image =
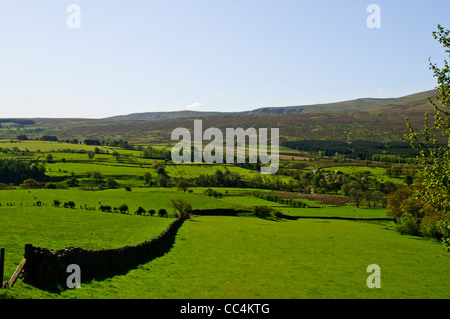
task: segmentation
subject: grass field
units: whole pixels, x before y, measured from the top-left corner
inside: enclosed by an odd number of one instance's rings
[[[381,298],[450,298],[450,274],[447,270],[450,265],[450,260],[440,244],[432,241],[401,235],[389,229],[386,225],[349,221],[304,220],[275,222],[248,217],[214,217],[202,216],[186,222],[179,231],[175,245],[170,253],[130,271],[125,275],[116,276],[100,282],[96,281],[82,285],[80,289],[65,291],[58,295],[39,290],[19,282],[14,288],[8,291],[8,295],[21,298],[190,298]],[[369,289],[366,285],[367,267],[375,263],[381,267],[381,289]]]
[[[27,190],[21,189],[0,191],[0,202],[4,207],[8,203],[13,203],[17,206],[32,207],[37,201],[41,201],[43,205],[50,207],[55,199],[62,202],[69,201],[74,201],[77,208],[84,205],[91,206],[98,208],[101,204],[105,205],[118,206],[122,204],[127,204],[131,212],[134,212],[140,205],[146,209],[153,209],[168,208],[171,199],[179,198],[189,201],[194,209],[231,208],[237,206],[217,199],[198,194],[179,191],[175,188],[134,188],[131,192],[124,189],[115,189],[100,191],[87,191],[76,189],[49,190],[43,189]]]
[[[32,140],[16,141],[12,142],[9,140],[0,140],[0,147],[3,148],[13,149],[16,147],[21,151],[28,150],[32,152],[49,152],[54,151],[65,150],[69,149],[75,151],[95,151],[96,146],[89,145],[79,144],[73,144],[57,142],[47,141],[38,141]],[[101,151],[107,151],[107,148],[97,146]]]
[[[354,166],[337,166],[335,167],[328,167],[323,170],[328,170],[332,171],[339,170],[344,173],[349,174],[354,174],[357,172],[362,172],[369,171],[379,182],[383,182],[388,181],[398,184],[403,184],[403,180],[400,178],[390,177],[386,175],[386,168],[376,167]]]
[[[63,181],[73,174],[81,181],[89,181],[91,171],[97,171],[123,184],[118,189],[85,190],[81,188],[55,189],[18,189],[0,191],[0,247],[6,247],[6,266],[5,277],[9,277],[23,257],[25,243],[57,250],[71,246],[90,249],[113,248],[140,243],[159,235],[173,220],[173,215],[167,218],[134,215],[138,207],[158,210],[165,207],[172,214],[169,204],[171,199],[183,199],[190,203],[193,209],[238,208],[249,208],[253,206],[271,206],[286,215],[308,217],[296,220],[267,220],[254,217],[196,216],[184,223],[177,233],[175,245],[170,252],[125,274],[100,281],[83,283],[81,288],[55,294],[24,284],[20,279],[14,287],[0,292],[0,297],[27,298],[283,298],[450,298],[450,259],[440,243],[422,238],[399,235],[391,221],[362,221],[315,219],[321,217],[362,218],[386,218],[386,209],[358,207],[349,202],[338,207],[336,194],[307,196],[303,194],[280,191],[244,188],[212,187],[226,196],[216,198],[205,196],[204,191],[209,187],[190,187],[190,192],[184,192],[174,187],[144,187],[143,174],[150,171],[154,180],[158,177],[157,169],[150,167],[156,160],[139,157],[141,152],[121,150],[120,160],[109,154],[97,154],[90,160],[85,152],[96,148],[87,145],[36,141],[25,141],[18,143],[3,141],[0,146],[11,150],[1,156],[44,160],[47,153],[53,153],[54,163],[45,163],[47,175],[57,181]],[[201,175],[214,175],[217,170],[237,173],[243,178],[259,177],[259,172],[230,165],[172,165],[168,162],[165,169],[171,178],[193,179]],[[384,167],[329,166],[323,170],[338,170],[350,174],[369,170],[378,181],[390,180],[398,184],[403,183],[401,179],[388,178]],[[253,191],[274,193],[306,203],[311,207],[297,208],[252,196]],[[366,286],[367,268],[371,263],[381,266],[381,289],[370,289]],[[129,214],[105,213],[84,207],[97,208],[101,205],[117,206],[128,204]],[[303,171],[308,170],[302,158],[296,162],[289,157],[284,157],[294,165],[288,169]],[[76,209],[51,207],[54,200],[75,202]],[[262,176],[268,184],[273,177],[290,183],[291,176]],[[28,148],[26,156],[13,150],[14,146],[23,151]],[[132,191],[125,190],[123,185],[132,185]],[[320,202],[323,197],[331,199],[330,203]],[[37,201],[42,203],[41,207],[36,206]],[[103,151],[113,150],[105,147]]]
[[[23,256],[25,244],[30,243],[39,247],[45,247],[56,250],[68,247],[80,247],[88,249],[116,248],[128,245],[133,245],[158,236],[174,218],[144,217],[145,216],[115,214],[84,210],[47,207],[0,207],[0,246],[6,248],[6,256],[5,274],[8,279]]]

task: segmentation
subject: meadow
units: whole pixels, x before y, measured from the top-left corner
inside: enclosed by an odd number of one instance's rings
[[[277,299],[318,298],[355,298],[359,299],[384,298],[450,298],[449,286],[450,274],[447,270],[450,265],[450,260],[438,242],[404,236],[390,230],[387,225],[353,221],[327,220],[268,221],[251,217],[199,216],[185,222],[176,237],[175,245],[169,253],[122,275],[99,281],[82,284],[81,288],[55,294],[37,289],[20,282],[14,288],[7,291],[8,296],[19,298],[103,298],[124,299],[143,298],[160,299],[171,298],[206,299],[227,298],[273,298]],[[366,284],[367,266],[377,264],[381,269],[381,289],[369,289]],[[160,218],[148,218],[153,222]]]
[[[0,190],[0,247],[6,247],[5,277],[9,277],[23,257],[24,245],[28,243],[54,250],[73,246],[89,249],[116,248],[139,243],[159,235],[174,219],[174,213],[169,205],[171,199],[183,199],[195,209],[210,209],[225,208],[250,210],[255,206],[268,206],[286,215],[305,217],[295,220],[280,218],[263,219],[252,216],[191,216],[178,231],[173,248],[167,254],[120,275],[103,280],[83,283],[81,289],[67,290],[56,293],[38,289],[19,280],[14,287],[0,290],[0,298],[81,298],[154,299],[177,298],[273,298],[277,299],[320,298],[449,298],[450,260],[441,243],[435,240],[398,234],[393,221],[382,220],[376,221],[323,219],[319,217],[386,219],[386,208],[379,205],[356,205],[352,199],[346,197],[346,202],[336,201],[345,197],[341,191],[318,195],[304,194],[287,190],[244,187],[190,186],[183,190],[175,184],[180,180],[195,180],[202,176],[239,175],[244,181],[260,177],[259,171],[231,165],[173,165],[160,159],[143,158],[141,152],[105,147],[91,159],[85,152],[96,150],[88,145],[36,141],[2,142],[0,146],[8,149],[3,158],[33,159],[45,166],[47,177],[55,183],[65,184],[69,178],[79,179],[80,186],[61,189],[16,187]],[[386,165],[374,163],[368,166],[358,162],[336,164],[332,159],[321,159],[317,164],[307,154],[284,150],[280,167],[288,168],[289,174],[272,176],[262,179],[262,186],[285,187],[301,184],[295,173],[302,174],[320,166],[324,172],[339,170],[352,176],[369,171],[371,179],[380,182],[388,181],[404,186],[403,178],[386,177]],[[381,289],[368,289],[366,267],[374,263],[381,267]],[[257,192],[291,198],[306,204],[302,208],[253,196]],[[102,205],[117,207],[124,203],[130,208],[127,214],[101,212],[98,208]],[[147,210],[167,209],[169,217],[136,215],[139,206]],[[161,164],[172,184],[163,188],[159,183]],[[76,203],[74,209],[53,206],[54,200]],[[94,184],[91,175],[94,170],[103,174],[101,184]],[[104,187],[107,177],[118,181],[117,187]],[[150,173],[154,184],[149,187],[143,179],[144,173]],[[219,193],[215,198],[204,193],[210,188]],[[45,160],[48,154],[53,154],[53,161]],[[120,157],[113,157],[113,151],[120,153]],[[330,203],[321,201],[325,197]]]

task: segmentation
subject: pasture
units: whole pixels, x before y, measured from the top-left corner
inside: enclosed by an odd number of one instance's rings
[[[440,244],[432,241],[401,235],[389,229],[387,225],[353,221],[327,220],[268,221],[251,217],[199,216],[188,221],[179,229],[174,247],[165,255],[130,271],[126,274],[84,284],[79,289],[66,290],[58,295],[36,289],[21,282],[7,292],[8,296],[22,298],[132,298],[150,298],[154,299],[175,298],[280,298],[284,299],[299,298],[450,298],[450,274],[447,270],[450,265],[450,260]],[[370,289],[366,286],[367,268],[372,263],[381,267],[381,289]],[[140,219],[151,224],[161,218],[142,218]],[[105,233],[99,234],[96,240],[100,242]]]
[[[85,152],[95,150],[94,146],[40,141],[2,141],[0,145],[6,152],[1,153],[5,158],[32,159],[45,166],[47,178],[56,183],[65,183],[71,176],[80,180],[80,187],[26,189],[21,187],[0,190],[0,247],[6,247],[5,277],[9,277],[23,257],[24,247],[27,243],[56,250],[73,246],[89,249],[116,248],[139,243],[159,235],[174,219],[174,213],[169,205],[171,199],[182,199],[191,204],[193,209],[242,208],[250,209],[254,206],[269,206],[286,215],[308,217],[296,220],[278,219],[264,219],[246,216],[192,216],[178,231],[173,248],[163,256],[120,275],[103,280],[84,283],[80,289],[63,291],[57,294],[35,288],[19,280],[14,287],[0,291],[0,298],[135,298],[212,298],[449,298],[450,259],[440,243],[434,240],[402,235],[396,232],[393,221],[361,221],[322,219],[317,217],[366,218],[386,218],[386,207],[356,207],[350,198],[343,199],[341,191],[314,195],[277,189],[264,189],[284,185],[300,185],[300,180],[293,175],[261,176],[258,171],[232,165],[187,164],[171,165],[170,161],[164,164],[164,171],[173,182],[168,188],[156,183],[161,173],[153,164],[164,160],[143,158],[141,152],[104,147],[91,159]],[[356,177],[359,172],[370,171],[372,177],[380,182],[389,180],[398,185],[403,184],[403,179],[386,177],[386,168],[373,165],[369,167],[340,164],[336,166],[306,162],[303,157],[293,158],[289,154],[282,157],[281,166],[302,174],[320,165],[324,171],[337,170]],[[203,176],[215,176],[218,171],[247,180],[258,180],[262,188],[243,187],[189,186],[186,192],[175,186],[178,180],[194,180]],[[367,274],[366,267],[374,263],[381,267],[381,289],[369,289],[366,284]],[[301,208],[253,196],[255,191],[303,202],[307,207]],[[95,171],[101,173],[104,179],[113,178],[120,184],[114,188],[93,186],[91,173]],[[140,206],[147,210],[167,209],[170,217],[140,216],[135,213]],[[130,208],[127,214],[102,212],[98,209],[102,205],[117,207],[125,203]],[[52,206],[55,200],[75,203],[74,209]],[[154,184],[148,187],[143,178],[144,173],[150,173]],[[208,196],[204,193],[210,187],[223,196]],[[48,154],[53,154],[53,161],[45,161]],[[121,155],[114,158],[113,150]]]

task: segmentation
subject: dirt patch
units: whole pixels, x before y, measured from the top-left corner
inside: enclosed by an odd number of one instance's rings
[[[351,200],[347,198],[339,196],[331,195],[318,195],[306,194],[284,193],[279,193],[278,196],[282,198],[301,198],[319,202],[322,204],[326,205],[343,206],[350,202]]]

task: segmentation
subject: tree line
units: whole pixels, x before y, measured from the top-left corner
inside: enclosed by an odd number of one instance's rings
[[[319,153],[325,156],[336,156],[336,154],[343,155],[349,158],[355,159],[370,160],[382,159],[382,156],[391,156],[384,158],[391,160],[395,158],[398,160],[403,158],[413,158],[420,154],[417,150],[411,148],[408,142],[394,142],[384,143],[372,141],[353,141],[349,143],[344,141],[322,140],[298,140],[296,141],[286,141],[280,144],[289,148],[310,153]]]

